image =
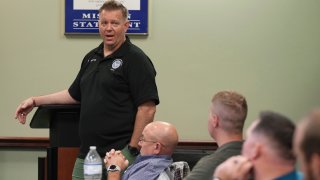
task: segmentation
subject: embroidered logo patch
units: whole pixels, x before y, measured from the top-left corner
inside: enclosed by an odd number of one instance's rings
[[[88,59],[87,61],[88,63],[95,62],[96,62],[96,59]]]
[[[115,59],[112,64],[112,69],[114,70],[118,68],[122,65],[123,61],[120,59]]]

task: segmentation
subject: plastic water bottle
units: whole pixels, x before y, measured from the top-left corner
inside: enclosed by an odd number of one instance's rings
[[[86,157],[84,161],[84,179],[87,180],[101,180],[102,176],[102,161],[99,155],[96,150],[96,146],[90,146],[90,150],[86,156]]]

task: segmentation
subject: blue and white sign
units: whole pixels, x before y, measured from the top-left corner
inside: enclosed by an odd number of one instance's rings
[[[106,0],[65,0],[65,34],[94,34],[99,32],[98,27],[99,12],[98,11],[99,9]],[[128,8],[129,13],[128,18],[130,22],[129,28],[126,34],[135,34],[148,35],[148,0],[119,0],[122,4]]]

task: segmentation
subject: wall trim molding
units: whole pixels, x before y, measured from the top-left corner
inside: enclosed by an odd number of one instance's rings
[[[0,136],[0,148],[6,148],[27,149],[45,149],[49,147],[50,143],[49,138],[47,137],[10,137]],[[205,150],[216,150],[218,146],[216,142],[210,141],[201,141],[187,140],[183,140],[178,143],[177,149],[189,149],[200,150],[198,149]]]
[[[0,148],[5,148],[30,149],[46,149],[48,146],[49,148],[49,138],[45,137],[6,137],[0,136]]]

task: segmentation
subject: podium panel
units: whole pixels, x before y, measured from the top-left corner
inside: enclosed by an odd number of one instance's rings
[[[54,120],[50,122],[50,146],[53,147],[79,147],[80,145],[80,141],[78,133],[79,112],[69,112],[59,111],[54,114]]]
[[[30,128],[49,128],[49,136],[50,146],[47,150],[47,154],[45,167],[38,169],[46,169],[46,180],[65,180],[72,179],[72,172],[75,161],[79,152],[80,141],[78,133],[78,125],[80,114],[80,105],[42,105],[44,106],[39,106],[32,119],[30,123]]]
[[[57,179],[62,180],[72,180],[72,173],[75,161],[79,152],[79,148],[66,148],[60,147],[62,148],[58,148],[58,151],[57,156],[58,154],[57,161]]]

